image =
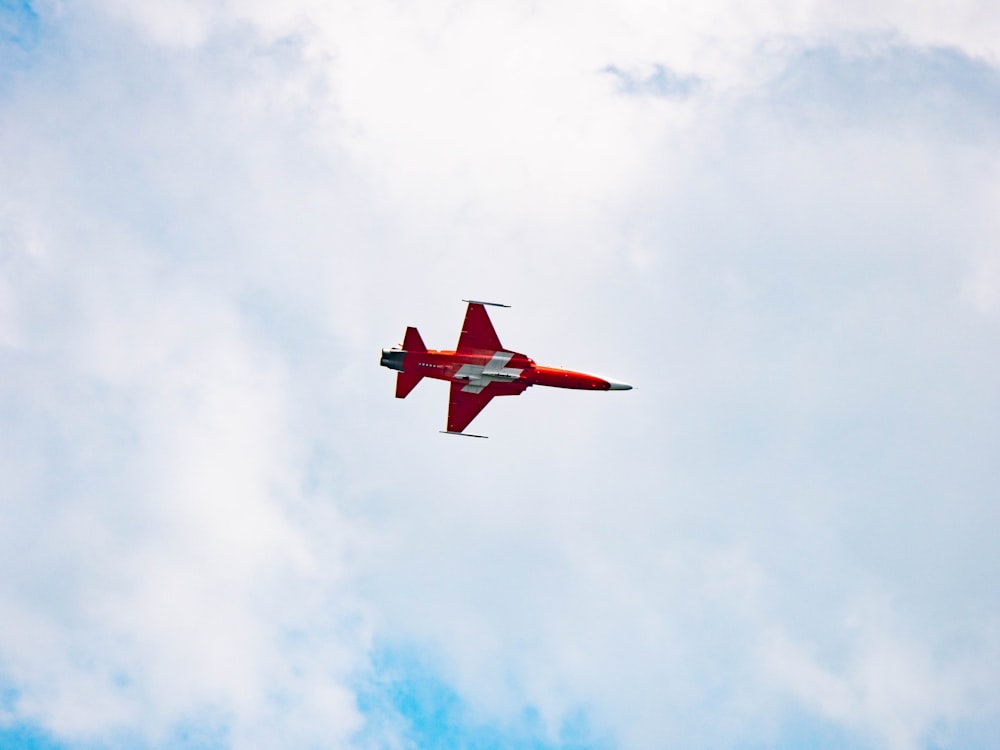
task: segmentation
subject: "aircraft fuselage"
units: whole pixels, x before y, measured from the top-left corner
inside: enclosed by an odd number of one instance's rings
[[[519,382],[522,388],[535,385],[584,390],[626,390],[630,388],[627,384],[590,374],[571,370],[537,365],[532,359],[520,353],[503,351],[478,353],[462,353],[444,350],[430,350],[423,352],[410,352],[399,349],[386,349],[382,351],[381,365],[408,374],[461,383],[473,383],[479,381],[501,385],[505,383]]]
[[[415,327],[407,327],[401,347],[382,350],[380,365],[397,371],[396,398],[405,398],[424,377],[451,382],[447,433],[460,433],[495,396],[517,395],[534,385],[594,391],[629,390],[632,386],[611,379],[566,369],[541,366],[525,355],[503,348],[484,307],[489,303],[468,301],[468,307],[456,350],[431,350],[426,347]]]

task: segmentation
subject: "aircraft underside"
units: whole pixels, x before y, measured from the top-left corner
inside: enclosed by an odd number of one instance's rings
[[[533,385],[589,390],[629,390],[631,385],[593,375],[557,368],[538,366],[526,355],[506,350],[502,347],[484,306],[491,303],[468,301],[468,308],[457,348],[453,351],[428,350],[415,327],[407,328],[402,347],[383,350],[380,365],[397,371],[396,398],[405,398],[424,377],[451,382],[447,433],[461,433],[493,397],[519,394]]]

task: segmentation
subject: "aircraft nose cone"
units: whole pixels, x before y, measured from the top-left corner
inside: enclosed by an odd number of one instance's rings
[[[629,384],[609,379],[607,382],[609,383],[609,390],[629,390],[633,388],[633,386]]]

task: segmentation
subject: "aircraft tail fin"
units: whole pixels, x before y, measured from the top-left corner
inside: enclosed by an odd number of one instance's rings
[[[400,357],[410,354],[422,354],[428,351],[416,327],[409,326],[406,330],[401,347],[403,351],[399,353]],[[401,399],[406,397],[422,379],[423,375],[404,372],[401,364],[393,368],[398,370],[395,397]]]
[[[423,376],[402,372],[398,372],[397,377],[395,397],[401,399],[406,397],[416,386],[423,378]]]
[[[402,349],[408,352],[425,353],[427,349],[417,329],[411,326],[407,328],[402,345]]]

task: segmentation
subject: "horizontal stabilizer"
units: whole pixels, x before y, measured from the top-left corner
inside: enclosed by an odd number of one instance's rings
[[[402,350],[409,352],[415,352],[422,353],[428,351],[417,329],[412,327],[407,327],[402,346]]]
[[[422,379],[422,375],[411,374],[400,371],[397,375],[396,390],[395,394],[396,398],[405,398],[416,386]]]

